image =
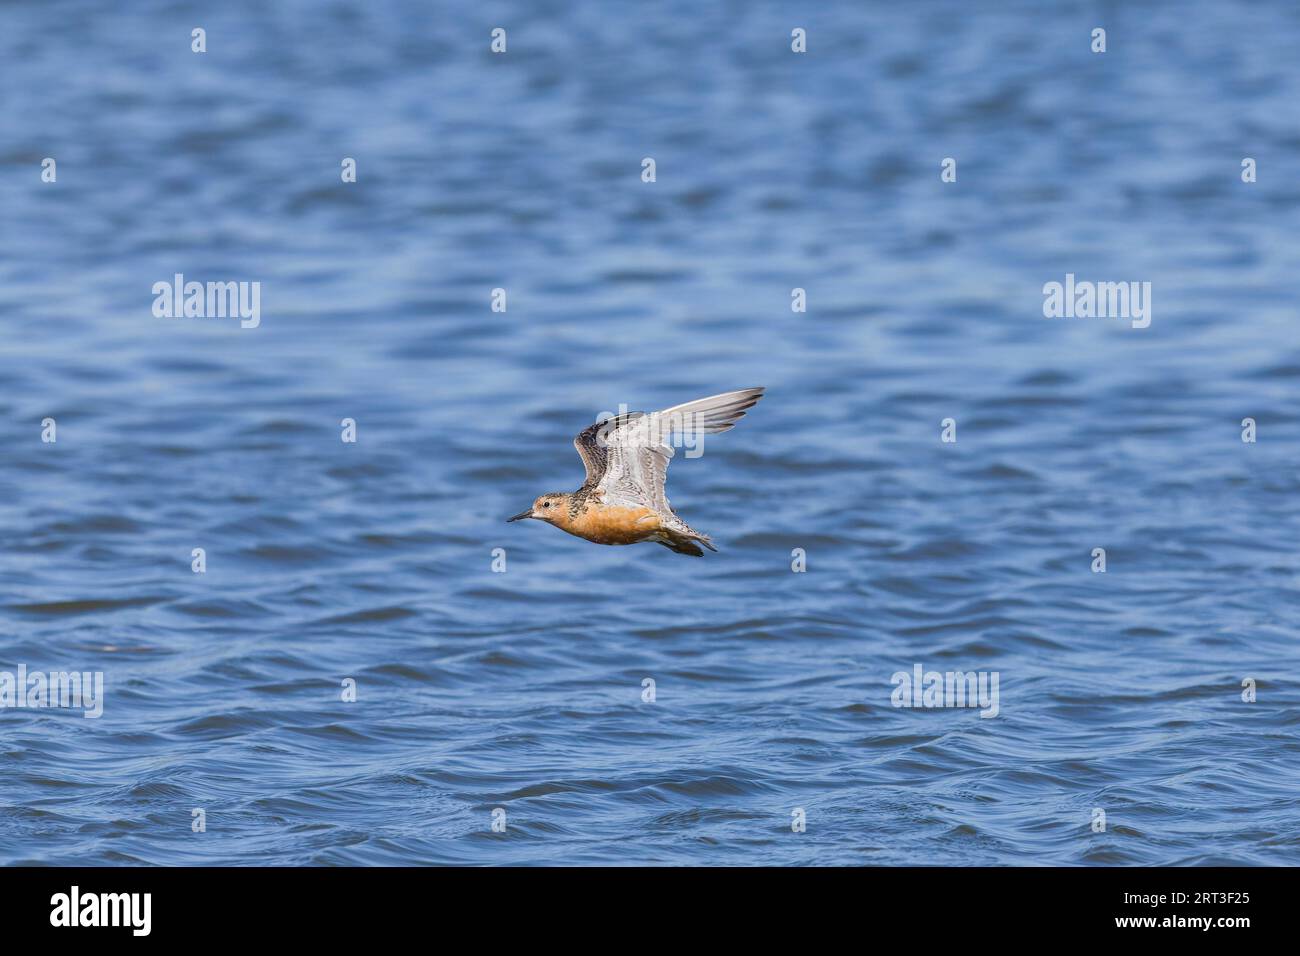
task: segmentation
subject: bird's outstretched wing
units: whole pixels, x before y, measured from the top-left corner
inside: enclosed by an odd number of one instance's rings
[[[599,486],[607,471],[609,459],[606,437],[607,433],[624,425],[634,418],[644,416],[643,412],[627,414],[590,425],[576,436],[573,443],[585,466],[586,476],[583,487],[593,489]]]
[[[698,445],[698,435],[720,433],[729,430],[763,396],[764,388],[751,388],[711,396],[652,413],[632,413],[589,427],[574,441],[588,471],[588,484],[600,490],[606,503],[649,507],[662,515],[675,517],[664,492],[667,467],[674,454],[672,444],[674,436],[680,436],[681,444]]]

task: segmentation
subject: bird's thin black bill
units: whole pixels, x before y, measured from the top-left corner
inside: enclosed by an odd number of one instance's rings
[[[511,522],[531,517],[531,509],[514,516],[508,519],[507,518],[508,522]]]

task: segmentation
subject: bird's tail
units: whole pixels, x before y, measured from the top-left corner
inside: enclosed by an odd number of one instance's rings
[[[701,535],[693,537],[677,534],[672,534],[666,539],[659,542],[674,552],[694,556],[703,556],[704,552],[698,545],[702,544],[714,553],[718,550],[707,536]]]
[[[667,529],[666,534],[667,539],[659,542],[676,552],[696,556],[703,556],[703,551],[698,547],[699,543],[715,553],[719,550],[714,546],[710,537],[691,528],[679,519],[680,527]]]

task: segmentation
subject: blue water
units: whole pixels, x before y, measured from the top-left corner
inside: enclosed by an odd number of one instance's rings
[[[0,670],[104,672],[103,717],[68,709],[0,709],[0,862],[68,864],[1293,864],[1300,861],[1300,563],[1300,339],[1296,319],[1300,9],[1288,2],[791,4],[96,3],[72,0],[0,6]],[[752,415],[670,469],[672,504],[721,549],[704,557],[592,545],[535,522],[504,523],[541,492],[577,488],[583,472],[569,441],[602,410],[651,409],[751,384],[769,388]],[[1152,322],[1043,318],[1043,283],[1079,280],[1152,282]],[[185,278],[261,282],[261,321],[154,317],[152,284]],[[999,674],[999,710],[894,708],[891,675],[915,667]],[[1089,51],[1093,27],[1108,29],[1107,53]],[[808,30],[808,53],[790,52],[792,28]],[[489,52],[495,26],[507,28],[507,54]],[[957,182],[940,182],[943,158],[958,159]],[[357,183],[341,183],[342,158],[357,160]],[[1257,160],[1258,182],[1241,182],[1242,158]],[[190,30],[202,26],[208,52],[191,53]]]

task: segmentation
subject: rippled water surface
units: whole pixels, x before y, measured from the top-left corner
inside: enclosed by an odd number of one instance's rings
[[[103,671],[105,711],[0,709],[0,862],[66,864],[1280,864],[1300,861],[1298,577],[1300,175],[1300,12],[1293,3],[1007,4],[89,3],[0,6],[0,669]],[[504,523],[540,493],[581,483],[572,435],[619,403],[649,409],[752,384],[768,396],[737,428],[671,468],[672,503],[721,548],[699,560],[654,547],[599,548],[534,522]],[[261,324],[154,317],[152,285],[173,277],[261,282]],[[1152,323],[1043,317],[1043,286],[1065,277],[1152,283]],[[892,707],[892,674],[922,668],[999,674],[999,713]],[[1108,28],[1108,52],[1089,52],[1092,27]],[[808,54],[790,52],[792,28],[808,30]],[[508,53],[488,51],[495,26],[507,28]],[[942,158],[958,159],[958,182],[940,182]],[[358,182],[339,181],[343,156],[357,160]],[[1241,182],[1241,158],[1257,160],[1258,183]],[[57,183],[41,182],[42,158],[57,159]],[[340,441],[342,419],[357,421],[358,442]]]

